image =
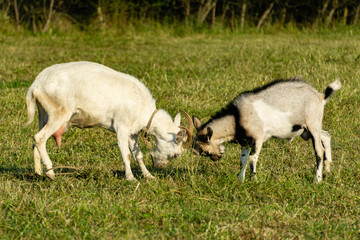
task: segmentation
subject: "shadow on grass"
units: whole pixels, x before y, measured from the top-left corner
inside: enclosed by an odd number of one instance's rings
[[[181,177],[180,178],[185,177],[188,175],[199,174],[203,174],[206,172],[202,169],[198,169],[194,171],[189,171],[189,169],[185,168],[170,168],[172,167],[162,169],[160,168],[153,168],[149,167],[148,169],[150,173],[159,179],[164,179],[168,177],[177,178]],[[114,176],[119,179],[125,179],[125,171],[123,170],[112,170]],[[133,168],[132,170],[133,174],[136,179],[142,179],[144,178],[140,169],[138,168]]]
[[[0,174],[3,175],[10,175],[20,180],[33,181],[43,181],[47,178],[38,175],[34,172],[33,168],[27,167],[17,167],[13,166],[9,167],[5,166],[0,166]]]
[[[105,175],[108,175],[105,177],[114,177],[121,180],[126,178],[124,170],[99,169],[93,168],[77,169],[73,169],[64,167],[55,170],[56,177],[66,177],[80,179],[104,179]],[[44,181],[52,181],[45,175],[45,171],[41,176],[35,173],[33,167],[0,166],[0,175],[8,175],[20,180],[25,181],[35,182]],[[203,168],[190,171],[190,170],[186,168],[174,168],[170,167],[162,169],[161,168],[149,167],[148,169],[150,173],[151,173],[159,179],[164,179],[168,177],[177,178],[182,178],[190,175],[197,174],[204,174],[205,170]],[[142,179],[144,178],[140,169],[141,168],[132,168],[132,171],[136,179]]]
[[[11,175],[11,176],[20,180],[31,181],[42,181],[51,180],[45,174],[41,175],[41,176],[35,173],[33,168],[31,167],[19,167],[13,166],[9,167],[5,166],[0,166],[0,175]],[[88,170],[82,170],[80,171],[73,169],[62,168],[60,169],[55,170],[56,176],[64,175],[68,175],[69,177],[82,178],[86,178],[90,175]]]

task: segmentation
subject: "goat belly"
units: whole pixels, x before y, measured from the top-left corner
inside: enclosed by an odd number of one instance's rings
[[[98,119],[98,117],[94,116],[94,114],[88,111],[78,108],[73,114],[70,119],[68,123],[69,126],[75,126],[79,128],[86,128],[98,126],[103,124],[101,120]]]

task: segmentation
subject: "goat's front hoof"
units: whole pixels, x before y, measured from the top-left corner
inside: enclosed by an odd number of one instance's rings
[[[241,172],[238,176],[239,180],[242,182],[244,182],[245,178],[245,177]]]
[[[257,177],[256,173],[252,173],[250,179],[252,181],[257,181]]]
[[[322,181],[322,176],[320,176],[316,175],[315,178],[314,182],[317,183],[321,183]]]
[[[52,180],[56,179],[55,178],[55,172],[52,170],[46,172],[46,176],[50,178]]]
[[[144,178],[149,179],[156,179],[151,173],[147,173],[149,174],[144,175]]]

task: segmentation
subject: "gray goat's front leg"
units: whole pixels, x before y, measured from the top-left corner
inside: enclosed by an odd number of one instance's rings
[[[332,162],[331,147],[331,135],[327,132],[322,130],[321,133],[321,141],[324,147],[325,151],[325,156],[324,160],[325,170],[326,173],[330,173],[330,167]]]
[[[250,160],[251,178],[253,180],[257,180],[256,171],[256,167],[258,159],[262,146],[263,142],[262,139],[258,139],[255,144],[255,153],[252,155],[250,155]]]
[[[240,160],[242,167],[240,174],[239,172],[239,177],[241,181],[244,181],[245,177],[246,170],[247,164],[249,160],[249,154],[251,149],[249,148],[245,148],[241,150],[241,156]]]
[[[133,155],[133,156],[137,161],[144,177],[149,179],[153,179],[155,178],[147,169],[145,165],[143,160],[143,156],[142,152],[141,152],[137,141],[138,135],[132,135],[129,140],[129,147]]]

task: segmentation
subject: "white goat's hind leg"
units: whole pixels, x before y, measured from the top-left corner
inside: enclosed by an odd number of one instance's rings
[[[325,156],[324,160],[325,170],[326,173],[330,173],[330,167],[332,163],[331,146],[331,136],[328,132],[324,131],[322,131],[321,134],[321,139],[323,146],[325,149]]]
[[[49,137],[57,131],[63,123],[63,121],[55,121],[57,122],[48,121],[44,127],[34,136],[35,142],[35,147],[37,150],[41,158],[44,165],[45,165],[46,169],[51,169],[53,165],[48,155],[46,148],[46,143]],[[55,178],[55,174],[53,170],[49,170],[45,173],[50,179],[54,179]],[[34,151],[34,157],[36,166],[34,167],[38,167],[38,165],[37,161],[38,157],[35,148]]]
[[[239,177],[241,181],[244,181],[245,179],[245,175],[246,171],[247,163],[249,159],[249,154],[251,149],[249,148],[245,148],[241,150],[241,156],[240,161],[242,165],[242,168],[240,174],[239,172]]]
[[[41,159],[40,154],[37,148],[34,143],[33,149],[34,161],[34,163],[35,173],[39,175],[43,175],[42,174]]]
[[[129,146],[132,153],[134,157],[137,161],[142,172],[145,178],[152,179],[156,178],[147,170],[143,160],[143,156],[142,152],[141,152],[137,141],[138,135],[134,135],[130,137],[129,142]]]
[[[121,130],[117,129],[116,131],[117,135],[117,139],[118,145],[120,150],[124,165],[125,171],[125,175],[127,180],[130,181],[136,181],[131,169],[131,154],[129,148],[129,135],[124,133],[127,131],[124,129]]]
[[[42,171],[41,160],[40,154],[38,148],[37,148],[34,143],[33,147],[34,163],[35,173],[39,175],[42,175]],[[39,102],[37,102],[38,112],[38,120],[39,131],[44,127],[48,120],[48,116],[47,114]]]

